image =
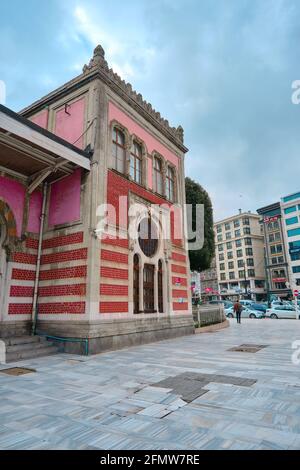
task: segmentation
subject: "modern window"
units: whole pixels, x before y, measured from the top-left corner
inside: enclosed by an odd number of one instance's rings
[[[234,223],[234,227],[236,228],[240,226],[240,221],[239,220],[235,220]]]
[[[132,145],[130,156],[130,175],[133,180],[134,181],[140,184],[142,183],[142,148],[140,144],[135,141],[134,141]]]
[[[153,184],[153,188],[156,193],[163,195],[163,181],[162,164],[162,160],[158,157],[154,157],[154,164],[153,173],[154,179]]]
[[[254,266],[254,259],[252,258],[247,258],[247,266]]]
[[[174,202],[175,200],[175,172],[173,168],[169,166],[168,166],[167,170],[166,179],[166,196],[169,201]]]
[[[233,252],[228,252],[227,255],[228,259],[233,259]]]
[[[248,272],[248,277],[255,277],[255,270],[253,269],[249,269]]]
[[[225,264],[223,263],[222,262],[219,266],[220,271],[225,271]]]
[[[220,242],[221,242],[223,238],[222,239],[222,234],[218,234],[220,235],[217,235],[217,241]]]
[[[220,275],[220,279],[223,281],[226,280],[226,274],[225,273],[221,273]]]
[[[246,218],[243,218],[243,225],[250,225],[250,221],[248,217],[244,217]]]
[[[223,261],[224,259],[224,254],[222,253],[220,254],[219,255],[219,261]]]
[[[221,245],[218,245],[218,251],[220,251],[220,252],[224,250],[224,248],[223,244],[219,244]]]
[[[126,150],[125,143],[125,137],[124,133],[120,130],[114,126],[113,131],[112,146],[112,150],[113,168],[119,172],[121,173],[125,173]]]
[[[239,279],[244,279],[245,275],[245,274],[244,270],[240,270],[238,273],[239,275]]]
[[[264,288],[265,286],[265,281],[261,280],[257,280],[253,281],[255,282],[255,287],[258,288]]]
[[[227,249],[232,249],[232,242],[227,242],[226,245]]]
[[[252,245],[252,239],[248,237],[246,238],[245,239],[245,245]]]
[[[283,202],[287,202],[300,198],[300,192],[298,192],[283,198]]]
[[[231,280],[235,279],[235,273],[233,272],[229,272],[229,279]]]
[[[246,248],[246,256],[253,256],[253,249],[251,248]]]
[[[241,247],[242,245],[242,241],[240,238],[238,241],[237,239],[235,243],[237,248]]]
[[[295,273],[300,273],[300,265],[298,266],[296,266],[292,268],[294,274]]]
[[[235,237],[240,237],[241,235],[241,230],[239,229],[237,230],[235,230]]]
[[[284,209],[284,213],[287,214],[289,214],[297,211],[297,206],[291,206],[291,207]]]
[[[275,237],[274,233],[270,233],[272,234],[269,234],[269,242],[272,243],[275,241]]]
[[[217,233],[223,232],[222,231],[222,227],[223,226],[219,225],[217,227]]]
[[[231,261],[229,262],[228,263],[228,269],[230,270],[234,269],[234,263],[235,262]]]
[[[227,231],[231,229],[231,227],[230,223],[225,223],[225,230]]]
[[[297,224],[299,220],[297,216],[296,217],[292,217],[285,220],[287,226],[295,224]]]
[[[230,240],[232,237],[231,236],[231,232],[227,232],[226,235],[226,240]]]
[[[236,255],[238,258],[243,257],[243,251],[244,250],[240,249],[238,251],[237,249]]]
[[[249,235],[251,233],[250,228],[251,227],[245,227],[243,230],[244,235]]]
[[[283,256],[280,256],[276,259],[278,259],[278,264],[280,264],[284,263],[284,259]]]
[[[242,260],[238,260],[238,268],[240,268],[244,267],[244,261]]]
[[[276,241],[280,241],[281,240],[281,236],[280,232],[275,232],[274,236],[275,234],[275,239]]]

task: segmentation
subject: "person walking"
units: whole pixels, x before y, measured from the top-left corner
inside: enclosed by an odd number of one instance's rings
[[[236,313],[237,323],[241,324],[241,315],[243,308],[240,302],[239,301],[238,299],[237,301],[234,305],[234,312]]]

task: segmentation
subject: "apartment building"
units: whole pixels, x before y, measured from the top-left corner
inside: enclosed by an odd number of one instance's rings
[[[266,269],[269,291],[270,295],[274,295],[281,298],[286,299],[291,296],[290,281],[289,257],[288,250],[285,243],[285,238],[284,234],[285,230],[285,221],[283,216],[280,202],[277,202],[256,210],[261,217],[260,221],[264,236],[265,258]],[[286,218],[290,219],[290,209],[287,207]]]
[[[214,227],[215,235],[217,270],[220,294],[224,298],[236,299],[240,295],[258,301],[264,299],[266,295],[265,284],[264,253],[264,239],[259,221],[261,216],[248,212],[243,212],[240,210],[238,214],[215,223]]]
[[[281,198],[281,204],[282,224],[284,239],[285,250],[287,255],[290,286],[291,290],[297,289],[300,284],[300,191]]]

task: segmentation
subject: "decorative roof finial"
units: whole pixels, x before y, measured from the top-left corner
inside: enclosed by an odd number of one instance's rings
[[[99,67],[108,68],[107,61],[106,63],[105,56],[105,52],[102,46],[98,44],[94,50],[93,57],[90,61],[88,65],[84,65],[83,69],[83,73],[84,73],[88,72],[91,68],[95,67]]]

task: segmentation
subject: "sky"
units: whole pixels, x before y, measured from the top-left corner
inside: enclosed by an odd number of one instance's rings
[[[215,221],[237,213],[238,209],[254,211],[258,208],[278,201],[282,196],[300,190],[299,172],[300,132],[300,106],[292,103],[292,83],[300,78],[300,1],[295,0],[134,0],[109,2],[105,0],[48,0],[44,2],[37,0],[12,0],[1,4],[0,29],[0,79],[6,83],[6,106],[17,111],[81,73],[82,67],[91,58],[94,47],[99,43],[104,47],[109,65],[126,80],[174,126],[182,125],[185,131],[185,144],[189,149],[186,159],[186,175],[198,182],[207,190],[212,199]]]

